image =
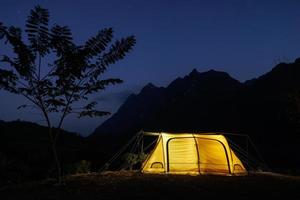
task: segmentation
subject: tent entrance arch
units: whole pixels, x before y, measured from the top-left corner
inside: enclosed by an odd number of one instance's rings
[[[199,165],[199,158],[197,144],[194,138],[192,137],[188,137],[186,138],[172,138],[167,141],[167,172],[173,172],[192,171],[196,171],[200,172]]]
[[[221,141],[214,139],[198,137],[175,137],[167,140],[167,172],[173,173],[180,172],[184,173],[186,171],[202,173],[222,173],[229,174],[231,173],[230,164],[227,151],[224,144]]]

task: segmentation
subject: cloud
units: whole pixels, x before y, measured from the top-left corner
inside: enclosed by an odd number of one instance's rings
[[[121,103],[125,101],[128,97],[130,95],[136,92],[133,90],[121,90],[123,91],[113,92],[109,92],[105,94],[103,94],[95,98],[97,99],[94,100],[98,101],[103,102],[116,102]]]

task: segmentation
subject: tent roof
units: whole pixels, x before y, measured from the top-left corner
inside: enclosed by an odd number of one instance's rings
[[[153,132],[143,131],[143,133],[144,135],[153,136],[165,135],[165,136],[167,135],[181,137],[185,136],[189,136],[194,135],[194,136],[209,135],[223,135],[223,133],[211,132],[202,132],[204,133],[200,132],[201,133],[194,132],[190,132],[178,133],[162,132]]]

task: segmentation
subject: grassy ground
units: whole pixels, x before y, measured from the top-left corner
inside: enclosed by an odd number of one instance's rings
[[[177,199],[186,199],[191,197],[204,198],[215,198],[217,197],[237,199],[251,199],[264,197],[273,198],[300,199],[300,177],[283,176],[274,174],[258,174],[246,176],[199,176],[177,175],[150,175],[128,172],[109,172],[102,174],[89,174],[75,175],[67,177],[65,185],[56,186],[52,180],[48,180],[4,187],[0,189],[0,200],[11,199],[41,199],[45,200],[62,199],[70,200],[109,199],[169,199],[174,196]]]

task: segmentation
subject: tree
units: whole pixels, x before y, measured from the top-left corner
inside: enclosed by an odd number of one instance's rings
[[[115,78],[103,79],[102,75],[111,64],[123,59],[128,52],[132,49],[136,42],[135,37],[131,36],[112,42],[113,36],[113,28],[108,28],[102,29],[94,36],[89,39],[82,45],[78,45],[73,41],[71,31],[67,26],[53,25],[50,29],[49,24],[49,11],[38,5],[32,9],[27,19],[26,23],[27,43],[23,40],[21,28],[13,26],[6,26],[0,22],[0,40],[4,40],[4,44],[9,45],[14,53],[13,57],[6,55],[0,55],[0,88],[13,93],[24,96],[31,104],[39,109],[47,123],[52,150],[58,173],[58,180],[61,181],[62,171],[57,152],[56,145],[63,123],[66,117],[71,114],[76,114],[80,117],[90,117],[101,116],[110,114],[109,112],[96,110],[97,101],[88,102],[90,95],[105,89],[109,85],[122,84],[122,80]],[[53,112],[60,115],[59,122],[55,128],[50,116]],[[23,108],[30,105],[22,105],[18,108]],[[83,106],[75,108],[78,104]]]

